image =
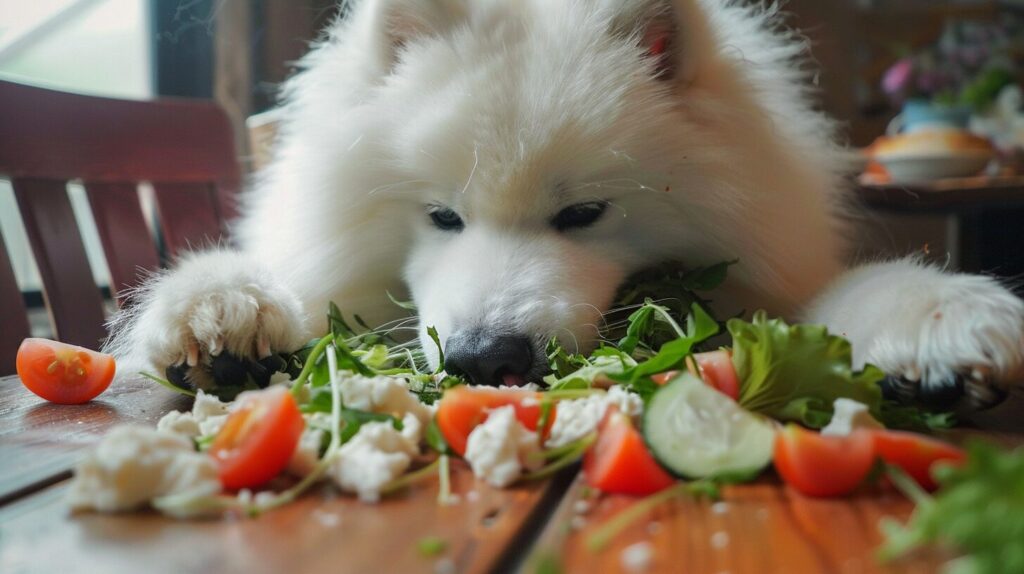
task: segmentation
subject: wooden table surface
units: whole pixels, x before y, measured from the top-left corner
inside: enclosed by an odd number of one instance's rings
[[[82,406],[49,405],[26,391],[15,378],[0,379],[0,572],[8,574],[27,572],[133,572],[255,572],[539,572],[556,563],[562,572],[630,572],[622,562],[625,548],[645,542],[653,553],[646,571],[695,573],[935,572],[940,557],[925,555],[882,568],[873,558],[880,536],[877,525],[882,516],[908,517],[912,506],[893,492],[874,491],[845,500],[812,500],[791,491],[770,474],[754,484],[726,487],[719,503],[682,497],[665,503],[626,529],[598,553],[585,547],[588,535],[635,499],[608,495],[596,500],[571,469],[551,480],[499,491],[475,480],[463,462],[453,464],[453,489],[462,499],[452,506],[437,505],[437,482],[428,482],[371,506],[326,487],[308,494],[298,502],[255,519],[179,521],[148,513],[118,515],[70,514],[62,501],[70,471],[79,454],[113,424],[130,420],[151,425],[167,410],[187,407],[187,401],[159,387],[141,382],[112,387],[101,399]],[[417,550],[417,541],[428,535],[444,539],[447,549],[437,557],[423,557]]]

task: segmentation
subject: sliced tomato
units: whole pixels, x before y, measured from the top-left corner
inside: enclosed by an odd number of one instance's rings
[[[41,338],[28,338],[23,341],[16,355],[16,369],[21,381],[30,391],[51,402],[63,404],[79,404],[91,400],[108,388],[115,374],[116,366],[113,356],[81,347]]]
[[[584,455],[583,470],[587,485],[607,493],[637,495],[648,495],[662,490],[675,483],[675,479],[659,465],[649,451],[639,430],[635,428],[629,416],[622,413],[614,406],[609,406],[598,428],[597,442]]]
[[[815,497],[833,497],[850,493],[862,483],[872,469],[875,460],[873,435],[870,431],[858,430],[847,436],[824,436],[817,432],[790,424],[777,434],[774,453],[774,465],[785,482],[803,494]]]
[[[940,461],[955,465],[962,464],[966,459],[966,454],[962,449],[939,440],[911,432],[879,430],[872,431],[876,456],[887,463],[901,468],[925,489],[931,491],[939,487],[931,475],[932,465]]]
[[[449,446],[460,456],[464,455],[469,435],[476,426],[485,421],[490,411],[503,406],[510,405],[514,407],[517,419],[528,429],[536,431],[542,415],[542,394],[538,392],[511,388],[471,387],[460,386],[446,390],[438,406],[436,417],[437,424]],[[543,434],[547,435],[554,421],[556,408],[552,405]]]
[[[688,367],[691,373],[699,377],[708,385],[735,400],[739,398],[739,380],[732,362],[730,350],[722,350],[694,354],[697,365],[698,372],[694,372],[692,366]],[[676,376],[679,371],[669,371],[650,376],[656,384],[663,385]]]
[[[228,490],[257,487],[272,479],[286,468],[295,450],[304,427],[304,420],[292,395],[281,386],[246,394],[235,411],[230,415],[208,451],[218,464],[221,483]]]

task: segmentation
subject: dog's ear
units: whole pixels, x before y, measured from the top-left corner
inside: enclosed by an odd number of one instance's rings
[[[421,38],[438,35],[451,28],[453,24],[465,18],[465,9],[464,2],[460,0],[363,0],[363,4],[360,8],[364,20],[362,29],[371,32],[371,49],[375,52],[382,72],[387,73],[391,71],[397,62],[404,46]]]
[[[692,84],[697,74],[699,57],[708,55],[700,53],[706,48],[708,33],[704,15],[696,4],[699,0],[599,0],[609,17],[609,31],[612,35],[635,43],[646,51],[647,57],[653,59],[655,72],[660,80],[684,84]]]

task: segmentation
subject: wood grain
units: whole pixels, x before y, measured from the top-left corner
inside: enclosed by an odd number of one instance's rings
[[[95,442],[114,424],[128,422],[152,425],[167,411],[188,406],[188,400],[148,381],[117,381],[98,399],[82,405],[59,405],[47,402],[28,391],[15,376],[0,379],[0,486],[0,505],[67,476],[83,450]]]
[[[588,550],[585,539],[613,515],[634,503],[636,499],[617,495],[587,500],[588,512],[578,513],[577,502],[589,495],[581,480],[569,489],[528,562],[532,567],[539,560],[559,560],[564,573],[630,572],[622,562],[623,551],[633,544],[647,542],[653,551],[647,572],[724,573],[870,573],[881,572],[934,573],[942,556],[929,555],[882,566],[874,557],[882,538],[877,524],[885,516],[905,520],[912,510],[912,504],[894,492],[871,491],[849,498],[828,500],[807,498],[780,484],[775,477],[767,477],[755,483],[724,488],[721,502],[681,497],[665,503],[615,537],[607,547],[599,551]]]
[[[80,565],[88,563],[90,572],[118,573],[159,572],[189,573],[220,572],[226,573],[297,572],[319,573],[428,572],[442,571],[474,573],[508,571],[511,559],[526,552],[526,548],[508,548],[533,521],[537,512],[544,514],[543,502],[550,501],[555,483],[550,481],[501,490],[476,481],[467,466],[458,461],[452,468],[453,491],[461,494],[459,504],[441,507],[436,501],[437,481],[431,481],[375,504],[366,504],[326,487],[284,507],[254,519],[176,521],[151,513],[116,515],[70,514],[62,500],[65,483],[0,509],[0,571],[8,573],[81,571]],[[435,558],[419,555],[417,542],[428,534],[446,541],[446,550]]]
[[[0,376],[8,375],[15,372],[15,363],[16,351],[24,338],[29,336],[30,332],[23,296],[16,281],[2,234],[0,234],[0,327],[0,372]]]

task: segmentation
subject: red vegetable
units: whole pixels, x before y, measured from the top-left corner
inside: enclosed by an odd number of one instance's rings
[[[774,465],[780,475],[787,484],[803,494],[814,497],[832,497],[848,494],[861,484],[870,472],[875,460],[874,436],[872,432],[864,430],[855,430],[850,436],[824,436],[815,431],[807,430],[790,423],[777,434],[774,453]]]
[[[956,446],[922,435],[909,432],[895,431],[873,431],[875,454],[887,463],[899,467],[928,491],[935,490],[938,486],[932,478],[930,472],[933,465],[939,461],[957,465],[962,464],[966,459],[966,453]]]
[[[699,353],[694,355],[699,371],[694,373],[691,367],[691,372],[700,378],[708,385],[735,400],[739,398],[739,379],[732,362],[731,351],[727,350],[718,350],[709,352]],[[663,385],[676,376],[679,371],[669,371],[651,376],[656,384]]]
[[[84,348],[42,338],[28,338],[23,341],[17,353],[16,368],[21,381],[30,391],[51,402],[63,404],[80,404],[91,400],[108,388],[115,374],[116,366],[113,356]]]
[[[598,437],[596,442],[587,452],[584,457],[583,470],[587,484],[604,492],[617,494],[646,495],[665,489],[676,482],[656,461],[648,450],[641,434],[633,425],[629,416],[622,413],[614,406],[609,406],[598,428]]]
[[[541,402],[543,395],[537,392],[510,388],[474,388],[459,386],[446,391],[438,405],[436,421],[441,432],[449,446],[460,456],[464,455],[469,435],[476,426],[485,421],[490,411],[503,406],[510,405],[514,407],[517,420],[530,430],[536,431],[542,414]],[[556,408],[552,405],[544,431],[546,437],[554,421]]]
[[[304,420],[292,395],[283,388],[275,387],[246,396],[236,410],[231,414],[211,445],[209,453],[216,461],[219,467],[219,477],[224,487],[232,490],[258,487],[275,477],[286,468],[296,448],[304,426]]]

